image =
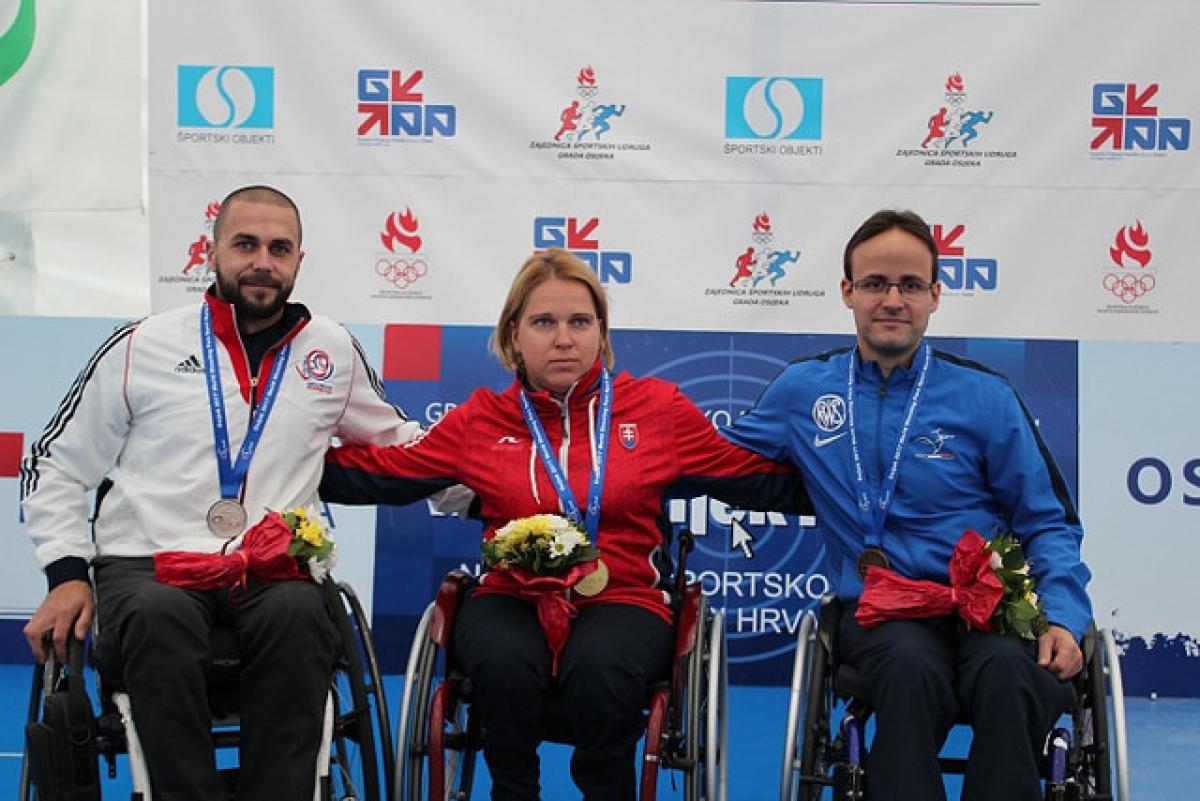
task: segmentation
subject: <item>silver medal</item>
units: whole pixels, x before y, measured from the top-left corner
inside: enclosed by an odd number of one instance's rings
[[[231,499],[221,499],[212,505],[208,511],[206,517],[207,526],[213,534],[224,539],[231,539],[239,535],[244,531],[248,519],[246,511],[239,501]]]

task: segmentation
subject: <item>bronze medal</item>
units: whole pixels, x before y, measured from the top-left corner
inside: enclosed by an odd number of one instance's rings
[[[865,579],[868,567],[874,566],[886,569],[890,567],[890,563],[882,549],[874,547],[869,547],[864,549],[857,559],[857,567],[860,578]]]
[[[597,560],[597,565],[595,570],[583,577],[573,586],[573,590],[580,595],[590,597],[597,595],[607,586],[609,575],[607,567],[603,560]]]
[[[248,519],[245,508],[237,500],[225,498],[218,501],[211,506],[206,515],[206,522],[209,529],[214,535],[223,539],[231,539],[241,534],[245,529]]]

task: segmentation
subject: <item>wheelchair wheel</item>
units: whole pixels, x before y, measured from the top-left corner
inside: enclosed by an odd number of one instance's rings
[[[470,798],[480,738],[459,691],[461,687],[460,679],[440,680],[437,674],[440,662],[444,670],[445,657],[430,633],[437,604],[428,605],[418,624],[409,656],[398,724],[394,796],[401,801],[419,801],[423,799],[451,799],[466,801]]]
[[[687,753],[693,768],[684,775],[684,798],[688,801],[723,801],[727,794],[727,765],[723,750],[728,739],[727,662],[724,646],[724,612],[710,613],[706,598],[701,597],[700,619],[705,622],[705,628],[689,659],[688,672],[687,723]]]
[[[338,604],[345,614],[332,614],[341,639],[341,646],[333,677],[332,690],[332,742],[329,757],[328,797],[336,801],[347,799],[377,801],[391,798],[386,778],[393,774],[393,754],[390,724],[382,678],[364,611],[356,595],[349,586],[328,581],[323,585],[333,610]]]
[[[434,665],[438,647],[429,639],[429,630],[435,604],[430,602],[420,619],[415,633],[406,668],[397,729],[397,753],[394,778],[394,797],[403,801],[416,801],[422,797],[425,761],[428,751],[426,737],[428,725],[429,698],[432,691]]]
[[[798,630],[785,736],[780,801],[814,801],[821,798],[831,767],[828,756],[831,745],[830,728],[832,702],[828,673],[829,651],[819,635],[817,616],[811,612],[804,615]]]
[[[1115,777],[1115,798],[1119,801],[1126,801],[1130,798],[1129,781],[1128,747],[1126,729],[1123,683],[1117,647],[1111,632],[1103,628],[1099,633],[1103,648],[1102,671],[1108,682],[1108,707],[1111,711],[1110,722],[1107,728],[1110,738]]]
[[[1109,631],[1090,627],[1084,637],[1085,673],[1078,685],[1079,707],[1074,717],[1074,724],[1077,747],[1073,759],[1075,781],[1081,789],[1081,797],[1085,799],[1113,799],[1125,801],[1129,798],[1128,758],[1125,730],[1123,684],[1116,645]]]

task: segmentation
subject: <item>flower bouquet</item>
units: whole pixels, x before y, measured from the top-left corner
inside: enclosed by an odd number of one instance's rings
[[[511,521],[481,543],[484,560],[492,570],[487,581],[489,586],[502,587],[521,597],[536,603],[539,620],[545,633],[551,657],[551,674],[557,675],[558,660],[569,633],[570,621],[577,612],[568,597],[570,588],[585,594],[598,594],[606,582],[607,574],[596,548],[575,524],[559,515],[540,514]]]
[[[1035,581],[1030,572],[1030,563],[1025,557],[1020,544],[1012,534],[1003,534],[996,537],[986,546],[990,554],[990,565],[1003,584],[1003,595],[992,617],[992,622],[996,630],[1002,633],[1013,634],[1026,639],[1035,639],[1049,629],[1042,602],[1035,591]]]
[[[282,513],[270,509],[261,521],[247,529],[235,550],[205,553],[179,551],[161,552],[154,556],[156,578],[161,582],[188,589],[201,590],[232,588],[243,590],[250,575],[263,582],[299,579],[323,580],[335,561],[333,540],[313,509],[296,508]]]
[[[949,564],[950,586],[933,581],[908,579],[886,568],[872,566],[868,567],[855,618],[866,629],[890,619],[906,619],[941,616],[957,612],[969,629],[1015,634],[1033,640],[1047,629],[1047,623],[1040,601],[1033,591],[1034,583],[1020,545],[1011,534],[999,535],[989,542],[973,530],[966,530],[957,544]]]

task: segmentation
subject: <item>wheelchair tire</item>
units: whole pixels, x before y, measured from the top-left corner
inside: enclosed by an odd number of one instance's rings
[[[393,774],[393,755],[390,724],[384,687],[365,614],[353,590],[346,584],[323,583],[330,604],[340,604],[346,614],[334,616],[341,641],[341,647],[333,678],[333,694],[334,708],[332,750],[329,769],[332,799],[352,798],[364,801],[390,801],[387,778]]]
[[[724,613],[711,613],[706,597],[700,596],[699,620],[703,623],[697,633],[697,641],[688,657],[687,684],[683,701],[686,710],[684,720],[685,751],[684,796],[685,801],[724,801],[727,789],[727,767],[723,751],[728,736],[726,714],[727,706],[727,664],[724,646]]]

